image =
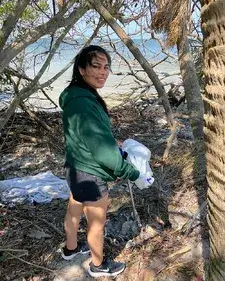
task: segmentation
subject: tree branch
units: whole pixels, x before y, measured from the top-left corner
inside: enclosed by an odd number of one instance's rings
[[[7,18],[4,22],[1,29],[0,34],[0,52],[1,52],[8,38],[15,26],[18,20],[21,16],[26,8],[30,1],[28,0],[18,0],[13,11],[9,14]]]
[[[26,87],[21,90],[19,94],[15,96],[9,106],[5,112],[3,116],[0,116],[0,131],[2,130],[15,110],[21,102],[39,89],[42,89],[49,86],[50,85],[56,80],[66,71],[72,66],[75,60],[75,56],[65,67],[54,76],[50,79],[42,84],[38,83],[38,79],[35,84],[33,81]],[[93,32],[89,39],[86,43],[85,45],[89,45],[98,32],[101,27],[103,23],[100,19],[98,24],[96,28]]]
[[[166,113],[168,123],[172,129],[174,122],[173,113],[167,97],[166,92],[163,86],[155,72],[151,66],[134,43],[132,39],[126,34],[106,8],[103,6],[99,0],[87,0],[90,4],[100,15],[108,24],[115,32],[122,41],[127,47],[137,60],[140,64],[151,80],[159,96],[162,100],[163,105]]]
[[[83,6],[76,9],[74,9],[67,18],[63,17],[66,12],[67,11],[65,7],[58,12],[55,17],[54,17],[47,22],[37,27],[33,30],[29,30],[24,34],[23,39],[22,41],[16,41],[11,44],[6,48],[0,52],[0,62],[1,60],[0,69],[0,74],[13,58],[29,45],[35,42],[41,37],[47,34],[53,33],[58,29],[65,26],[71,25],[71,23],[75,23],[78,20],[85,14],[88,9],[88,8]],[[67,5],[70,2],[75,2],[73,1],[68,1]]]

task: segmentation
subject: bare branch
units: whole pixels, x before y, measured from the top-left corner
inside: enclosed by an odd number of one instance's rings
[[[49,65],[59,46],[74,23],[75,22],[72,22],[66,27],[62,33],[57,39],[55,43],[51,49],[51,50],[46,60],[43,65],[34,79],[32,83],[35,84],[37,83]]]
[[[142,82],[147,83],[146,79],[142,78],[142,77],[137,75],[133,70],[129,62],[116,50],[115,44],[112,43],[114,42],[110,42],[110,44],[116,54],[122,59],[123,59],[129,68],[130,72],[130,75],[134,76],[136,79]]]

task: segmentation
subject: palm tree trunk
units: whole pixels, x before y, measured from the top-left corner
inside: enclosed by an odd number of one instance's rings
[[[206,281],[225,281],[225,39],[225,18],[224,14],[225,8],[225,4],[224,0],[202,0],[202,28],[204,39],[204,70],[206,83],[205,88],[205,92],[203,97],[205,108],[205,116],[204,114],[205,125],[204,129],[206,149],[207,175],[207,180],[209,185],[208,196],[208,221],[210,237],[210,262],[207,270]]]

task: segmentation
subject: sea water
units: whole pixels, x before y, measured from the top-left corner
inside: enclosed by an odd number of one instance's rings
[[[134,77],[129,73],[131,72],[127,64],[118,56],[109,43],[100,39],[95,39],[92,43],[102,46],[103,48],[107,49],[112,59],[112,70],[106,83],[103,89],[100,90],[100,94],[106,96],[112,94],[127,94],[130,92],[139,92],[142,90]],[[84,43],[81,39],[73,42],[67,38],[65,42],[61,43],[49,65],[40,79],[41,84],[47,81],[53,77],[67,65],[76,55],[81,49]],[[21,55],[24,60],[24,69],[26,74],[31,78],[35,77],[46,59],[53,44],[51,38],[42,38],[30,45]],[[166,51],[172,55],[153,68],[156,73],[157,73],[163,84],[167,87],[171,82],[180,83],[179,70],[177,59],[177,53],[176,48],[173,48]],[[166,55],[162,52],[160,44],[157,40],[149,39],[136,39],[132,39],[135,45],[140,51],[152,66],[165,59]],[[147,75],[128,49],[120,40],[112,40],[117,50],[130,64],[132,70],[149,84],[149,90],[154,93],[156,92],[153,85],[151,87],[151,81]],[[46,91],[50,98],[57,104],[59,95],[70,82],[72,74],[72,64],[71,67],[56,80],[51,85]],[[31,104],[42,103],[43,105],[43,95],[39,92],[38,94],[34,94],[30,100]]]

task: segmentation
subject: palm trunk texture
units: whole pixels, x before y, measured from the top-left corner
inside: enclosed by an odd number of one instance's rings
[[[225,281],[225,0],[202,0],[202,11],[201,15],[202,21],[202,30],[204,38],[204,70],[206,83],[205,88],[205,92],[203,97],[205,110],[204,119],[205,123],[204,128],[204,133],[206,149],[207,180],[209,185],[208,194],[208,221],[210,237],[210,260],[208,268],[207,266],[206,281]]]

